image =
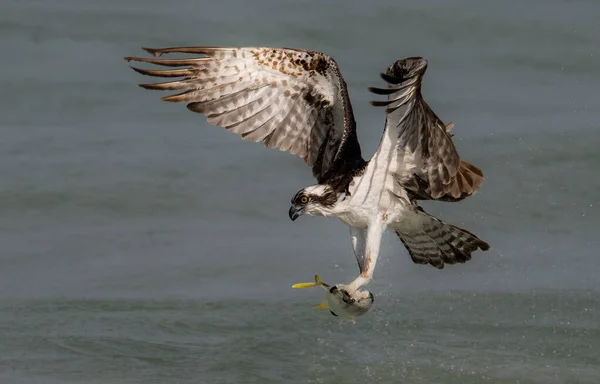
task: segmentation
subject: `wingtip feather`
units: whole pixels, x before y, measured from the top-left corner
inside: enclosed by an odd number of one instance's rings
[[[155,57],[159,57],[162,56],[163,52],[161,52],[161,49],[152,48],[146,47],[142,47],[142,49]]]
[[[394,94],[392,93],[398,92],[398,89],[390,88],[382,88],[372,87],[368,87],[368,90],[374,94],[385,95]]]
[[[167,53],[185,53],[202,54],[209,55],[221,51],[231,51],[239,48],[227,47],[205,46],[198,46],[194,47],[188,46],[186,47],[179,47],[157,48],[142,47],[142,49],[149,53],[155,57],[159,57]]]
[[[369,104],[378,107],[387,106],[393,102],[394,101],[390,101],[387,100],[383,101],[370,101]]]
[[[170,78],[173,77],[181,77],[188,76],[194,73],[194,70],[187,68],[183,69],[163,70],[155,70],[138,68],[133,66],[129,67],[134,70],[134,71],[143,75],[149,76]]]

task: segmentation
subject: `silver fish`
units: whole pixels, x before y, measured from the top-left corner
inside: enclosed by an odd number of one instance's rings
[[[315,309],[328,309],[333,316],[339,316],[353,321],[357,317],[363,315],[369,311],[372,307],[374,300],[373,294],[366,290],[361,290],[354,292],[352,296],[345,288],[345,285],[339,284],[332,286],[328,285],[321,279],[319,275],[315,275],[315,282],[298,283],[293,285],[292,288],[311,288],[321,286],[325,291],[325,296],[321,304],[315,307]]]

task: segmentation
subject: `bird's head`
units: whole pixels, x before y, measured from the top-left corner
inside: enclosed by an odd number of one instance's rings
[[[305,188],[297,192],[291,201],[291,206],[289,210],[289,216],[292,221],[296,220],[299,216],[304,214],[315,215],[321,215],[325,214],[327,210],[335,205],[338,199],[338,195],[332,187],[328,185],[314,185]]]

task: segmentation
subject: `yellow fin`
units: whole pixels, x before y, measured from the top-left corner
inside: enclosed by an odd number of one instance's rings
[[[319,275],[315,275],[315,284],[318,285],[325,287],[327,287],[329,286],[325,283],[324,282]]]
[[[292,288],[309,288],[316,287],[317,285],[316,283],[312,282],[306,282],[304,283],[297,283],[292,286]]]
[[[315,275],[315,282],[296,283],[291,287],[294,288],[310,288],[318,286],[321,286],[327,288],[330,286],[324,282],[319,275]]]
[[[324,299],[320,305],[314,307],[314,309],[329,309],[328,304],[326,299]]]

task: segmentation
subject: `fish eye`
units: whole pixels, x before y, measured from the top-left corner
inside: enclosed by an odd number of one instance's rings
[[[302,204],[306,204],[309,200],[310,199],[306,196],[302,196],[300,200],[300,201]]]

